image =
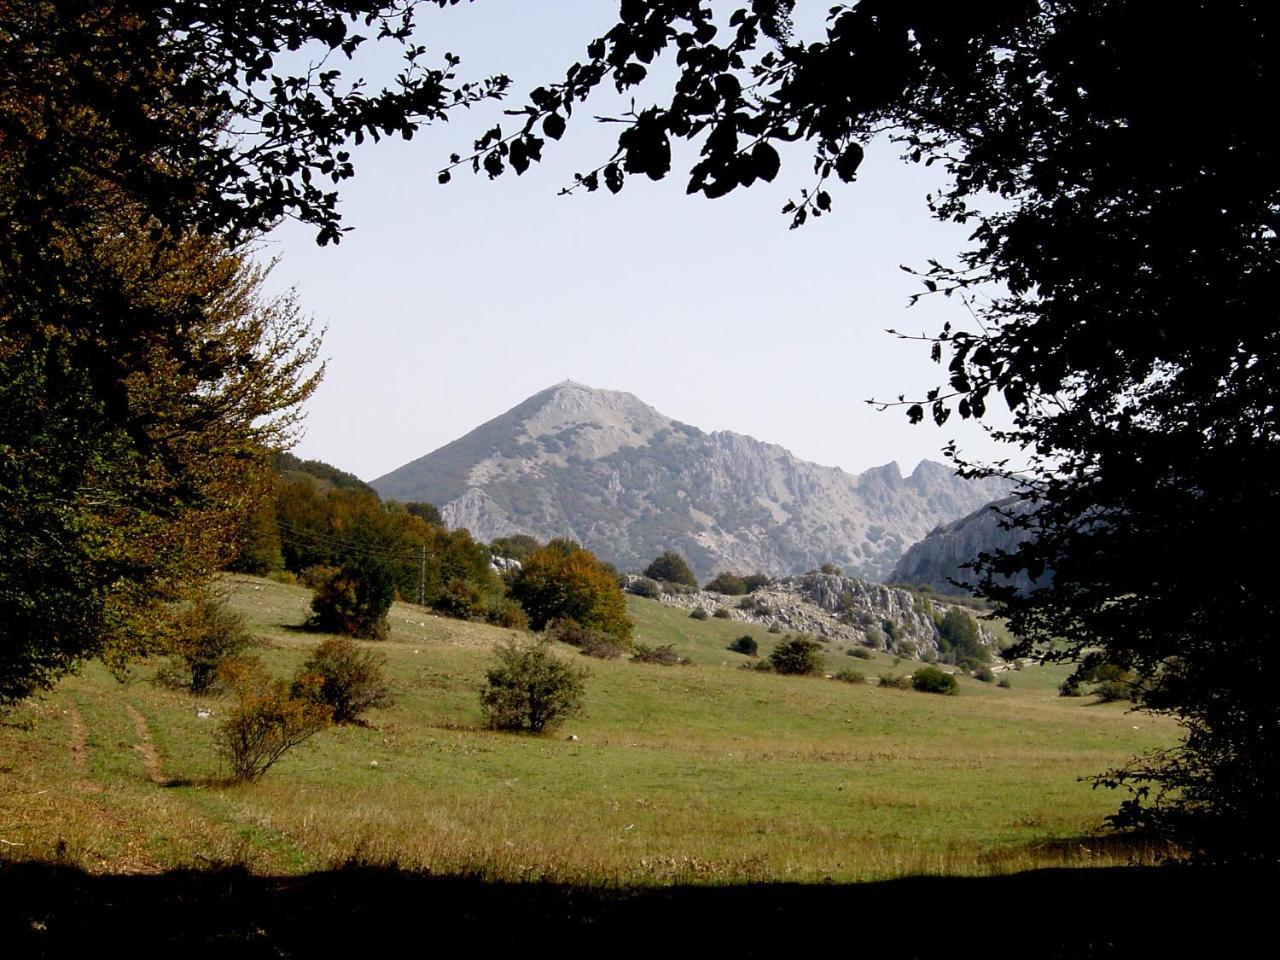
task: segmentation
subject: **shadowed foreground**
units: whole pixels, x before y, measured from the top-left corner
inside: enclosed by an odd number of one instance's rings
[[[461,937],[483,956],[509,949],[521,955],[651,952],[757,955],[828,943],[847,952],[873,956],[952,957],[975,953],[988,957],[1189,956],[1205,950],[1225,956],[1263,931],[1276,875],[1175,868],[1050,870],[987,878],[914,878],[858,885],[689,886],[616,890],[537,884],[504,884],[361,867],[284,878],[255,876],[238,869],[146,875],[91,875],[69,867],[28,863],[0,865],[0,940],[8,957],[64,956],[119,945],[131,955],[166,953],[182,957],[233,953],[238,957],[366,954],[371,946],[397,941],[431,950]]]

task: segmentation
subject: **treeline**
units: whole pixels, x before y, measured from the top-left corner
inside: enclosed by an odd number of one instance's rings
[[[507,624],[515,619],[504,583],[490,565],[490,550],[464,530],[449,531],[442,525],[439,512],[431,504],[383,502],[372,488],[352,475],[317,461],[304,461],[287,454],[276,455],[277,472],[246,523],[242,549],[230,568],[239,572],[301,582],[314,588],[333,578],[341,569],[386,589],[392,597],[418,603],[451,615]]]
[[[275,474],[245,521],[241,551],[229,568],[239,572],[306,584],[313,589],[313,626],[333,632],[375,638],[386,634],[385,611],[396,598],[427,607],[445,615],[515,628],[543,629],[561,620],[603,632],[623,643],[629,643],[631,631],[615,569],[569,540],[555,540],[545,545],[524,534],[500,539],[488,546],[475,540],[467,529],[446,530],[438,510],[429,503],[382,501],[373,489],[352,475],[324,463],[277,454]]]

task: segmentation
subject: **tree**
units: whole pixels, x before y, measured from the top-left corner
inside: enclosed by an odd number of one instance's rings
[[[820,644],[804,636],[786,640],[777,646],[767,660],[774,671],[781,674],[802,675],[813,675],[821,669],[822,662]]]
[[[369,137],[404,136],[456,106],[502,93],[505,79],[455,85],[453,57],[433,69],[412,37],[416,4],[314,0],[249,5],[239,0],[146,3],[139,0],[14,0],[0,6],[0,410],[0,708],[50,684],[84,657],[103,656],[114,664],[156,645],[156,615],[189,583],[230,559],[229,546],[269,447],[287,444],[298,405],[316,381],[305,373],[316,348],[290,299],[266,303],[256,293],[261,276],[244,257],[245,245],[286,215],[316,226],[321,243],[342,235],[333,186],[354,174],[346,144]],[[403,47],[407,63],[392,87],[378,91],[317,62],[328,53],[351,56],[369,38]],[[276,64],[294,51],[318,55],[292,72]]]
[[[306,624],[313,629],[372,640],[385,640],[388,633],[387,615],[393,601],[395,589],[394,576],[391,564],[379,556],[361,556],[351,560],[316,587],[311,603],[312,615]]]
[[[498,664],[487,672],[487,687],[480,693],[487,724],[491,729],[525,731],[537,734],[555,728],[567,718],[581,713],[587,671],[564,662],[551,651],[549,643],[543,640],[523,645],[512,639],[497,649]]]
[[[977,624],[973,617],[965,611],[956,607],[950,607],[938,624],[939,646],[946,661],[970,670],[990,661],[991,654],[989,645],[982,643]]]
[[[644,572],[645,576],[658,581],[678,584],[697,588],[697,580],[684,558],[674,551],[666,551],[651,562]]]
[[[532,629],[541,630],[553,621],[566,620],[604,633],[627,646],[631,644],[632,624],[626,613],[625,598],[613,574],[592,553],[565,541],[552,541],[548,546],[532,551],[512,582],[511,595],[525,609]]]
[[[29,332],[8,321],[28,307],[9,298],[9,275],[0,270],[0,407],[6,411],[0,422],[0,541],[0,707],[48,686],[83,658],[98,656],[117,667],[132,655],[160,650],[172,606],[234,557],[248,515],[266,478],[267,447],[290,442],[300,405],[319,381],[314,363],[318,345],[291,297],[268,300],[259,293],[264,272],[210,239],[153,241],[126,211],[114,206],[105,212],[76,266],[109,277],[175,329],[137,338],[131,370],[104,393],[87,355],[112,350],[110,339],[58,325],[49,305],[35,305],[50,325]],[[179,330],[184,353],[207,358],[207,365],[189,363],[170,348]]]
[[[1280,799],[1280,702],[1273,694],[1276,609],[1265,567],[1236,561],[1243,543],[1274,541],[1280,517],[1277,331],[1272,297],[1280,275],[1280,159],[1258,105],[1275,102],[1280,80],[1276,56],[1280,10],[1258,0],[1159,7],[1140,0],[1007,0],[970,6],[874,0],[832,7],[824,39],[796,41],[786,0],[760,0],[717,19],[708,1],[662,3],[622,2],[617,25],[591,44],[561,82],[534,90],[517,129],[486,133],[467,161],[493,176],[538,159],[544,137],[559,139],[570,111],[606,81],[625,91],[644,81],[655,58],[674,50],[676,82],[669,95],[620,119],[617,153],[577,179],[574,188],[617,192],[636,174],[658,179],[671,171],[671,139],[695,140],[701,152],[688,172],[688,190],[711,198],[776,177],[781,161],[774,143],[804,140],[813,145],[815,182],[783,208],[793,227],[832,211],[831,184],[856,180],[866,142],[888,136],[910,161],[941,165],[950,179],[928,202],[937,217],[970,226],[972,246],[954,263],[924,265],[922,294],[962,299],[974,317],[924,339],[948,381],[917,399],[899,398],[910,421],[983,418],[996,400],[1011,410],[1011,427],[993,432],[1023,448],[1028,466],[958,464],[969,474],[1005,474],[1019,483],[1022,511],[1007,510],[1006,522],[1029,536],[1017,549],[981,561],[981,588],[1030,651],[1067,658],[1093,648],[1145,680],[1144,706],[1176,715],[1187,733],[1182,745],[1103,779],[1136,790],[1118,820],[1160,831],[1207,857],[1280,860],[1280,840],[1269,824]],[[1020,593],[999,578],[1021,575],[1033,583]]]
[[[298,678],[292,685],[271,676],[258,658],[244,658],[226,662],[221,672],[225,683],[234,691],[236,702],[232,710],[219,725],[214,736],[217,751],[231,764],[231,781],[252,781],[258,779],[289,750],[310,738],[328,725],[332,717],[332,708],[306,689],[320,686],[320,677]]]

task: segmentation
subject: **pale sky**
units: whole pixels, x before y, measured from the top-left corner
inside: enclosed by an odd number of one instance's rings
[[[783,445],[802,458],[854,472],[895,459],[908,472],[954,437],[968,454],[987,455],[996,449],[978,428],[955,418],[944,428],[908,425],[901,409],[880,413],[863,401],[918,396],[944,377],[923,344],[896,340],[884,328],[919,333],[970,323],[963,304],[934,296],[907,310],[907,299],[922,287],[898,265],[924,266],[930,256],[947,262],[965,243],[965,230],[931,221],[923,197],[940,183],[935,172],[901,162],[888,141],[872,144],[857,183],[833,189],[834,213],[793,232],[778,209],[813,180],[805,152],[786,154],[779,179],[715,201],[685,195],[679,150],[674,175],[661,183],[630,179],[621,194],[556,194],[573,176],[607,160],[617,128],[590,120],[618,106],[605,98],[574,115],[565,138],[544,148],[545,163],[495,181],[460,170],[446,187],[434,177],[451,152],[467,153],[470,142],[535,85],[556,80],[617,8],[604,0],[559,0],[553,5],[501,0],[444,10],[424,9],[421,37],[432,53],[461,55],[461,78],[505,71],[514,80],[512,97],[423,130],[410,142],[387,142],[355,151],[356,177],[342,185],[344,219],[354,230],[337,246],[318,248],[311,230],[286,223],[267,239],[262,255],[279,257],[269,288],[297,287],[303,307],[326,332],[327,377],[309,404],[306,435],[294,452],[373,479],[460,436],[540,390],[564,379],[633,393],[665,414],[705,430],[730,430]]]

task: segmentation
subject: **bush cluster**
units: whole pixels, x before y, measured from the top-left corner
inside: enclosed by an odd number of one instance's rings
[[[513,639],[497,649],[498,664],[487,672],[487,686],[481,693],[481,703],[486,723],[491,729],[540,733],[554,729],[566,719],[581,712],[587,672],[563,661],[552,652],[547,641],[542,640],[529,644],[522,644]]]
[[[771,668],[777,673],[795,675],[811,675],[817,673],[821,667],[820,645],[806,637],[797,637],[785,641],[775,648],[768,658]]]
[[[743,635],[730,643],[728,649],[748,656],[755,657],[758,653],[758,643],[751,635]]]
[[[911,677],[910,682],[912,688],[919,692],[952,695],[958,693],[958,684],[954,676],[936,667],[924,666],[917,669]]]
[[[383,675],[385,659],[370,651],[362,650],[348,638],[330,638],[321,643],[306,661],[292,685],[291,692],[294,697],[309,698],[332,709],[332,722],[340,724],[359,723],[362,714],[372,708],[388,706],[392,701],[391,690]]]
[[[215,688],[220,666],[226,661],[241,654],[252,642],[242,617],[227,608],[225,600],[202,590],[174,616],[169,645],[172,656],[169,668],[162,677],[199,695]]]

